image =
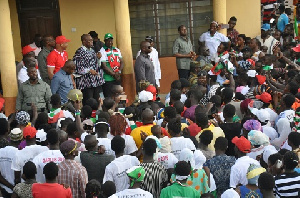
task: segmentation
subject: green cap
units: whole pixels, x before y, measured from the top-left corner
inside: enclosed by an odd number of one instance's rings
[[[107,33],[106,35],[105,33],[104,40],[111,38],[112,39],[113,39],[113,35],[111,33]]]
[[[134,183],[143,181],[145,174],[145,169],[141,166],[133,166],[133,167],[127,170],[126,172],[130,180],[130,186],[131,188],[134,184]]]

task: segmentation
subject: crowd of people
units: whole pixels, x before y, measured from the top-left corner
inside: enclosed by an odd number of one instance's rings
[[[209,30],[199,37],[199,51],[194,49],[184,24],[178,27],[179,37],[174,41],[173,52],[177,66],[179,79],[171,83],[169,92],[163,102],[158,96],[160,88],[161,70],[157,51],[154,47],[154,37],[148,36],[141,42],[134,68],[136,81],[137,97],[133,103],[129,104],[120,82],[124,63],[120,49],[113,46],[113,34],[107,33],[104,37],[104,42],[100,41],[96,32],[92,31],[81,36],[82,45],[70,60],[66,49],[70,41],[64,36],[57,37],[36,35],[33,43],[23,48],[23,60],[17,64],[17,78],[20,85],[16,103],[16,112],[5,117],[5,100],[0,97],[0,185],[2,197],[23,198],[72,197],[77,198],[114,197],[118,198],[131,197],[161,198],[180,197],[225,198],[300,197],[300,76],[299,72],[300,50],[293,22],[289,19],[284,6],[280,5],[278,9],[278,17],[271,23],[264,18],[264,23],[261,28],[261,34],[254,38],[239,33],[235,28],[237,17],[230,17],[228,24],[219,24],[215,21],[211,22]],[[217,32],[222,28],[227,28],[227,35]]]

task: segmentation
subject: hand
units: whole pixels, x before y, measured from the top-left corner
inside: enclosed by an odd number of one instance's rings
[[[96,53],[98,54],[96,54],[98,59],[100,59],[102,56],[103,55],[99,52]]]
[[[98,75],[98,73],[94,70],[91,69],[89,72],[93,75]]]
[[[212,108],[214,104],[212,102],[208,102],[206,106],[207,110],[207,112]]]
[[[74,104],[75,111],[76,110],[80,110],[81,108],[82,102],[78,100],[76,100]]]
[[[116,73],[112,76],[118,81],[121,79],[121,78],[119,73]]]
[[[143,131],[142,130],[140,134],[141,136],[141,140],[144,142],[148,135]]]
[[[33,113],[37,113],[37,108],[35,104],[33,103],[31,103],[31,108],[33,112]]]
[[[114,99],[116,104],[119,104],[121,100],[121,97],[120,96],[116,96],[118,97],[114,97],[116,98]]]

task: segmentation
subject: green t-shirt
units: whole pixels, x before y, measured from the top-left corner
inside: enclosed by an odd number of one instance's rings
[[[179,184],[180,183],[175,183],[170,186],[163,189],[162,190],[160,196],[160,198],[170,198],[174,197],[189,198],[198,198],[200,197],[200,193],[196,191],[196,190],[191,187]]]
[[[116,72],[117,71],[119,70],[120,66],[120,58],[122,58],[122,57],[121,53],[119,49],[115,47],[109,48],[104,45],[100,50],[101,56],[100,63],[105,62],[107,67],[111,70]],[[112,76],[104,72],[103,77],[105,80],[106,81],[115,81],[116,79]]]

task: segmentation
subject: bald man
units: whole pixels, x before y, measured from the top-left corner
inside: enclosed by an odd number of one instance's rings
[[[150,59],[149,53],[151,52],[151,46],[149,42],[145,41],[144,41],[140,43],[140,45],[141,53],[136,60],[134,70],[135,70],[136,84],[137,90],[138,92],[142,90],[139,90],[139,82],[143,80],[146,81],[151,82],[149,83],[155,86],[155,81],[154,66],[151,60]]]
[[[74,89],[74,87],[72,77],[71,75],[74,73],[76,65],[75,64],[72,60],[68,60],[60,70],[54,75],[52,80],[51,83],[51,90],[52,94],[59,94],[61,98],[61,103],[63,104],[67,102],[68,101],[67,96],[70,90]]]

